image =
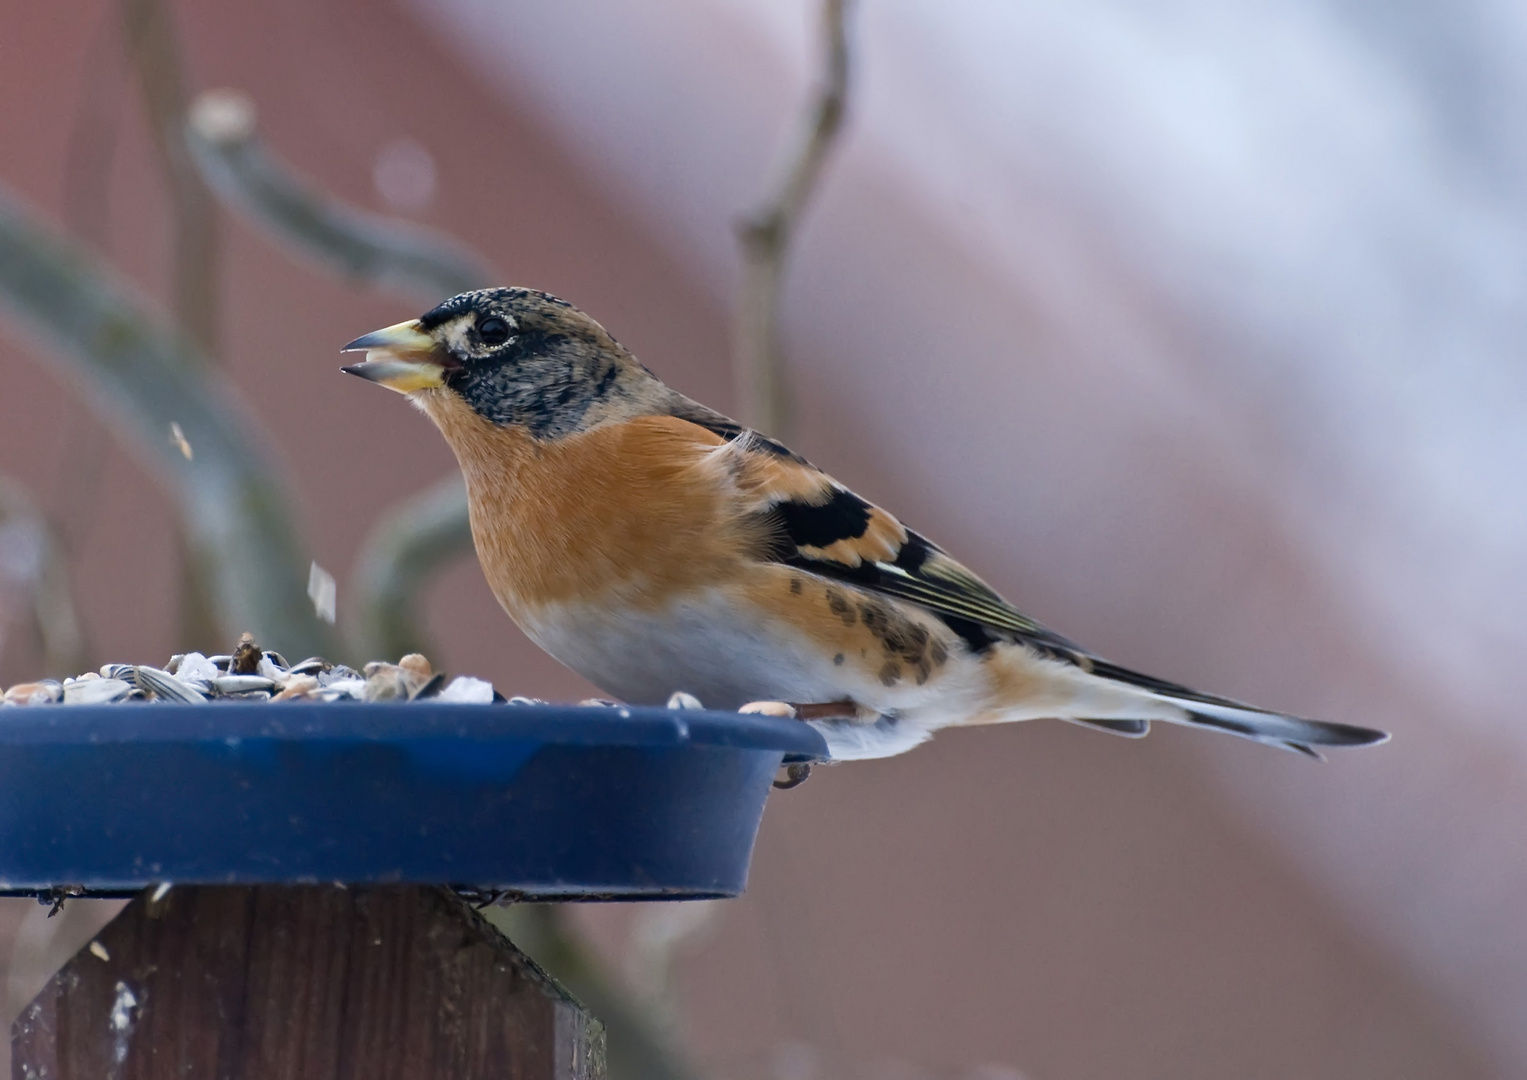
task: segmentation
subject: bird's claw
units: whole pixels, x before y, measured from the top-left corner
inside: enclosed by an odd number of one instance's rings
[[[794,763],[785,767],[785,779],[774,779],[773,784],[774,789],[787,790],[796,787],[805,782],[811,774],[812,766],[808,763]]]

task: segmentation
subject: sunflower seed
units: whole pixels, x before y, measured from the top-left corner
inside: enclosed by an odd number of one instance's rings
[[[257,663],[254,673],[278,683],[284,680],[289,674],[286,668],[277,664],[267,656],[262,656]]]
[[[287,679],[283,687],[279,693],[275,694],[273,700],[278,701],[300,700],[309,698],[314,696],[319,687],[318,681],[315,677],[307,675],[293,675]]]
[[[200,703],[206,701],[206,696],[193,686],[160,669],[145,665],[141,665],[133,668],[134,680],[139,688],[152,693],[159,699],[189,703]]]
[[[359,679],[339,679],[322,686],[320,693],[324,701],[349,700],[364,700],[367,684],[365,680]]]
[[[424,700],[438,696],[446,683],[446,676],[443,672],[434,674],[430,677],[411,694],[409,700]]]
[[[433,699],[442,702],[488,704],[494,700],[494,691],[491,683],[469,676],[457,676]]]
[[[194,456],[193,448],[185,436],[179,423],[172,421],[170,425],[170,441],[179,451],[187,461],[193,460]]]
[[[204,655],[194,650],[173,655],[165,668],[108,662],[97,672],[87,672],[64,681],[40,680],[14,685],[0,697],[4,706],[61,702],[72,704],[102,704],[144,700],[202,704],[210,699],[239,702],[292,701],[392,701],[433,700],[463,703],[507,702],[488,682],[467,676],[449,680],[421,654],[408,654],[396,663],[377,661],[366,664],[363,672],[315,656],[289,668],[283,656],[273,650],[264,650],[246,633],[233,654]],[[514,704],[545,704],[538,699],[515,697]]]
[[[334,577],[315,561],[310,564],[310,574],[308,582],[308,595],[313,604],[316,615],[326,623],[333,625],[336,620],[336,583]]]
[[[63,686],[54,680],[41,680],[34,682],[17,684],[9,688],[0,699],[7,705],[30,705],[57,703],[63,697]]]
[[[229,673],[236,674],[255,674],[263,655],[258,645],[254,641],[251,634],[245,633],[241,637],[235,650],[230,658]]]
[[[257,675],[219,675],[209,681],[211,688],[224,695],[242,694],[254,691],[270,691],[277,685],[273,680]]]
[[[398,662],[397,666],[422,681],[428,680],[434,673],[429,660],[420,653],[411,653],[402,657]]]
[[[407,699],[411,690],[417,683],[402,669],[390,663],[376,662],[367,665],[364,698],[367,702]]]
[[[177,671],[172,673],[180,680],[191,684],[203,690],[222,674],[215,664],[197,651],[183,655]]]
[[[272,696],[271,691],[261,690],[253,690],[236,694],[224,695],[224,700],[229,700],[241,702],[262,702],[270,700]]]
[[[64,686],[62,698],[64,705],[93,705],[110,703],[125,697],[132,692],[133,688],[127,681],[98,677],[90,680],[76,680]]]

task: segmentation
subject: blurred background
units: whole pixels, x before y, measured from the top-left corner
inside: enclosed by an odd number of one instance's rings
[[[1527,648],[1527,9],[1495,0],[1287,0],[1226,6],[1207,0],[864,0],[851,7],[848,119],[796,229],[778,307],[793,447],[949,548],[1028,612],[1120,663],[1272,707],[1393,730],[1393,744],[1318,765],[1237,740],[1161,728],[1138,744],[1055,723],[951,732],[906,757],[827,769],[771,800],[744,899],[696,905],[582,907],[558,916],[684,1075],[722,1080],[1101,1080],[1119,1078],[1527,1076],[1527,733],[1519,690]],[[78,263],[195,347],[180,389],[211,395],[245,424],[232,447],[286,494],[270,524],[277,585],[302,592],[310,558],[338,577],[338,626],[291,630],[340,652],[387,640],[362,625],[360,552],[399,503],[455,472],[443,440],[401,399],[338,374],[340,343],[431,307],[428,289],[326,264],[198,172],[179,125],[198,93],[230,87],[247,96],[223,126],[350,207],[437,230],[475,252],[495,281],[548,289],[591,312],[669,383],[719,409],[745,409],[731,357],[744,276],[735,223],[764,198],[823,66],[815,0],[453,0],[59,1],[8,6],[0,53],[0,211],[79,249]],[[115,661],[157,663],[189,647],[224,652],[247,620],[226,568],[208,565],[184,468],[104,356],[112,342],[59,324],[80,304],[29,297],[25,243],[0,245],[0,686]],[[420,629],[437,667],[489,677],[505,692],[574,700],[594,691],[526,642],[497,609],[472,558],[447,537],[421,590]],[[111,906],[0,901],[10,1017]]]

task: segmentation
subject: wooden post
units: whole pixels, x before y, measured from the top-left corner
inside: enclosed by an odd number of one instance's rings
[[[157,901],[143,893],[51,979],[12,1026],[13,1080],[540,1080],[604,1080],[604,1030],[524,955],[453,893],[436,887],[224,886],[172,888]]]

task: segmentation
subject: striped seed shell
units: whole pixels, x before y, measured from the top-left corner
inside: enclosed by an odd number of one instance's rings
[[[61,684],[53,680],[42,680],[34,682],[16,684],[6,690],[1,700],[8,705],[26,705],[49,704],[59,701],[62,697],[63,689]]]
[[[94,679],[82,679],[73,681],[63,687],[62,702],[67,705],[94,705],[111,703],[126,697],[132,692],[133,686],[124,680],[98,677]]]
[[[220,675],[210,681],[211,688],[221,694],[243,694],[256,691],[270,691],[277,685],[273,680],[257,675]]]
[[[200,703],[206,701],[206,696],[193,686],[160,669],[145,665],[133,668],[134,681],[139,688],[152,693],[159,699],[187,703]]]

